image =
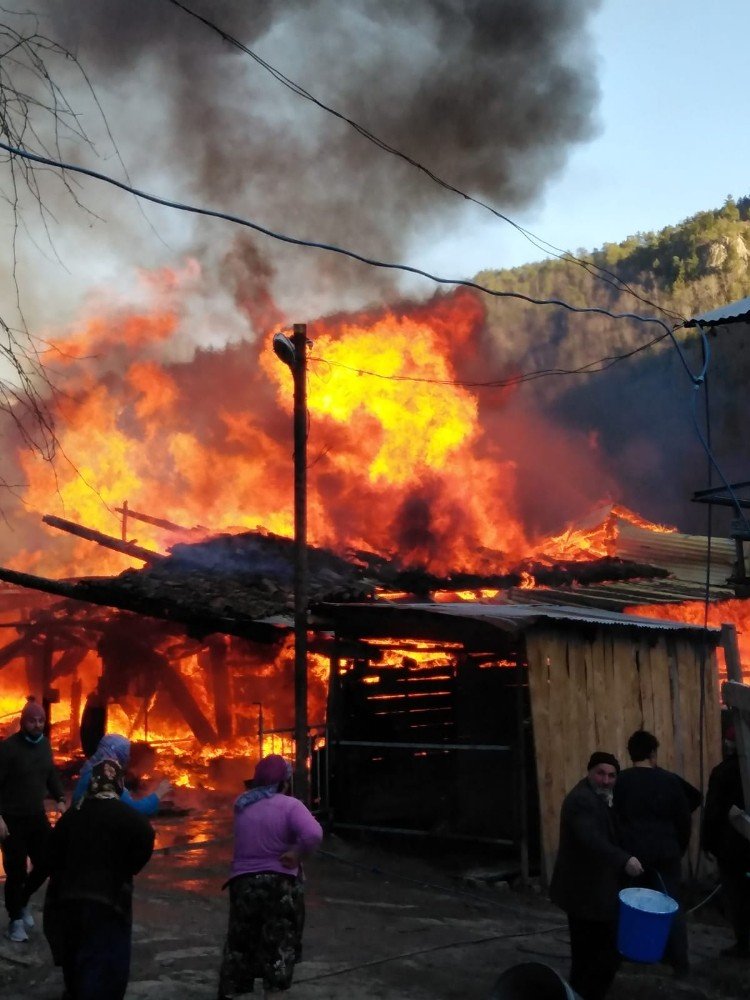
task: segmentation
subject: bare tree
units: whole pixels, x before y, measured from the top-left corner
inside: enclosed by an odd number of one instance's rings
[[[11,421],[24,445],[46,460],[53,460],[57,446],[52,403],[54,389],[44,357],[45,348],[30,331],[25,320],[18,270],[20,240],[28,238],[40,253],[58,259],[52,233],[56,219],[53,205],[61,194],[84,212],[90,212],[79,198],[75,179],[69,172],[42,167],[6,150],[0,151],[0,196],[9,224],[9,236],[3,250],[9,262],[9,299],[0,302],[0,414]],[[94,149],[77,112],[65,94],[84,86],[111,140],[104,115],[83,68],[72,53],[38,31],[37,17],[0,8],[0,113],[0,137],[10,148],[30,150],[64,163],[62,143],[76,142]],[[13,486],[0,475],[0,486]]]

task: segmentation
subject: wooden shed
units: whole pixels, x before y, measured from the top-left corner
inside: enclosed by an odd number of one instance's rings
[[[413,833],[489,840],[487,824],[492,821],[496,842],[512,846],[522,871],[537,870],[548,879],[557,849],[560,808],[566,792],[584,775],[589,754],[596,748],[613,752],[627,765],[626,740],[639,727],[655,732],[660,742],[659,762],[701,788],[720,757],[720,705],[715,653],[720,631],[598,610],[546,606],[458,604],[370,604],[321,605],[320,620],[330,622],[340,652],[332,658],[329,716],[330,802],[334,825]],[[408,669],[408,651],[421,641],[446,650],[440,690],[416,687],[420,672]],[[383,648],[399,649],[406,651],[385,695],[379,683],[392,668],[379,665]],[[485,780],[476,784],[476,812],[472,816],[462,794],[478,768],[484,768]],[[428,807],[438,788],[449,806],[440,816]],[[398,801],[397,788],[409,787],[409,802]],[[475,766],[460,768],[470,751]],[[356,769],[348,765],[349,756],[356,753]]]

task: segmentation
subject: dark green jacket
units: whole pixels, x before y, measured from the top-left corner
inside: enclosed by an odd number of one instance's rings
[[[56,801],[64,800],[64,791],[58,774],[53,762],[51,747],[49,742],[45,737],[37,743],[30,743],[20,731],[0,742],[0,816],[9,817],[32,816],[44,812],[44,799],[49,796]]]

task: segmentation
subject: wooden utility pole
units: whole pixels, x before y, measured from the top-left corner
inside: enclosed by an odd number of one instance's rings
[[[295,762],[294,785],[295,795],[304,803],[309,804],[310,793],[307,763],[308,757],[308,717],[307,706],[308,686],[307,663],[308,567],[307,534],[307,324],[295,324],[293,328],[294,363],[292,369],[294,380],[294,510],[295,540],[295,599],[294,628],[295,644],[294,667],[295,735]]]

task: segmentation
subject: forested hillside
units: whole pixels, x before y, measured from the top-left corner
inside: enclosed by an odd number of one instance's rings
[[[696,421],[704,436],[710,433],[714,452],[729,480],[750,480],[747,387],[750,383],[750,344],[746,325],[722,328],[709,338],[711,357],[708,373],[708,393],[696,392],[669,338],[596,374],[559,375],[525,382],[516,390],[517,405],[534,406],[556,425],[592,435],[613,478],[621,485],[616,498],[655,520],[670,521],[685,530],[702,532],[706,525],[706,507],[690,503],[691,494],[708,483],[708,460],[696,430]],[[496,289],[520,291],[538,298],[557,298],[576,304],[663,318],[670,326],[685,318],[750,295],[750,197],[744,197],[655,233],[639,233],[620,244],[607,244],[593,253],[580,250],[575,255],[611,272],[654,305],[646,304],[619,287],[611,276],[568,260],[555,259],[506,271],[485,271],[476,279]],[[488,308],[488,346],[496,364],[509,375],[552,369],[572,370],[598,359],[635,350],[663,332],[659,327],[597,315],[577,315],[558,308],[534,306],[511,299],[491,299]],[[700,339],[693,329],[677,332],[694,372],[702,366]],[[660,313],[656,306],[674,312],[676,317]]]
[[[568,259],[552,259],[510,270],[481,272],[476,280],[494,289],[518,291],[541,299],[562,299],[578,306],[595,306],[615,312],[632,312],[642,315],[663,315],[622,288],[617,278],[649,301],[684,318],[750,294],[750,195],[735,201],[729,197],[720,209],[701,212],[679,224],[654,233],[638,233],[621,243],[610,243],[592,252],[580,249],[574,255],[591,263],[585,268]],[[539,307],[508,299],[492,300],[488,304],[488,323],[497,356],[523,371],[545,368],[576,368],[600,356],[631,350],[652,337],[656,329],[641,324],[618,322],[599,316],[579,316],[558,309]],[[547,380],[543,392],[555,394],[565,387],[557,380]]]

